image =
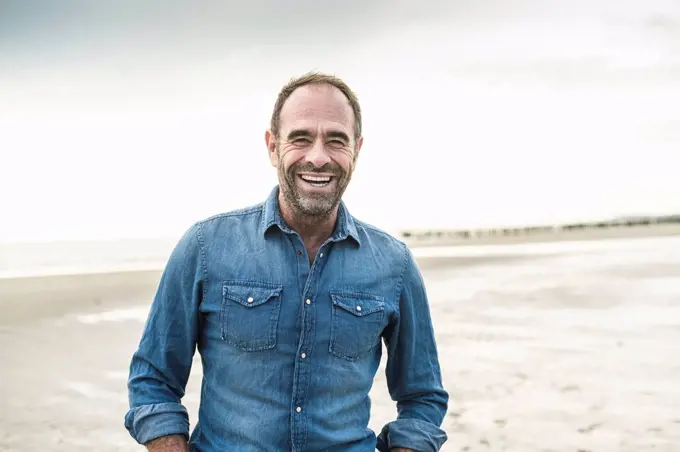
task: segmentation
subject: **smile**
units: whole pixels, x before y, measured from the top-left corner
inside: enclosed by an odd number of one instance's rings
[[[333,177],[331,176],[324,176],[302,175],[298,175],[301,180],[312,186],[317,187],[323,187],[328,185],[331,181]]]

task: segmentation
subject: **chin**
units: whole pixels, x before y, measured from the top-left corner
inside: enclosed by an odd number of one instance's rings
[[[322,217],[330,215],[335,207],[336,207],[337,203],[329,201],[321,202],[318,200],[301,199],[299,203],[300,211],[303,214],[307,216],[318,217]]]

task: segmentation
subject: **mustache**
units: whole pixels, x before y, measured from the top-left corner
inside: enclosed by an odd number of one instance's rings
[[[331,173],[337,175],[342,175],[343,173],[342,169],[338,166],[327,163],[320,167],[317,167],[312,164],[308,162],[303,164],[295,165],[291,167],[289,172],[299,172],[322,173]]]

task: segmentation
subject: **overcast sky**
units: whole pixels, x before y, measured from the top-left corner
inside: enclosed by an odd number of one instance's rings
[[[205,216],[261,201],[276,182],[276,171],[269,165],[263,138],[277,91],[289,78],[314,68],[343,76],[358,94],[364,110],[365,145],[345,200],[354,215],[389,231],[402,227],[456,227],[546,223],[644,213],[680,212],[680,2],[673,0],[467,1],[203,1],[119,0],[115,2],[0,0],[0,241],[103,237],[175,235]]]

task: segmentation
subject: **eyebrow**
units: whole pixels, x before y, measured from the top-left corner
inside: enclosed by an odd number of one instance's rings
[[[287,141],[293,141],[298,138],[309,138],[313,136],[308,130],[300,129],[295,129],[290,132],[287,136]],[[346,133],[339,131],[330,131],[326,134],[328,138],[338,138],[346,142],[350,141],[349,137]]]
[[[348,136],[348,135],[343,132],[337,131],[329,131],[326,135],[330,138],[339,138],[346,142],[349,142],[350,140]]]
[[[306,137],[311,137],[311,133],[306,130],[300,129],[295,129],[297,130],[292,130],[287,136],[287,141],[292,141],[298,138]]]

